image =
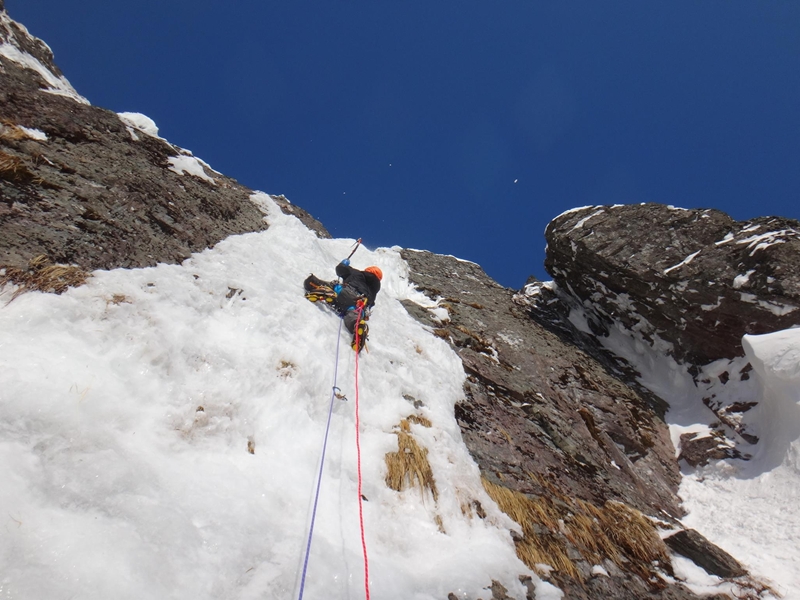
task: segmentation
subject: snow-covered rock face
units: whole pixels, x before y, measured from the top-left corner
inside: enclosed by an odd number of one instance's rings
[[[322,276],[350,249],[352,240],[332,240],[319,222],[281,196],[255,194],[159,136],[157,124],[140,113],[117,114],[90,106],[65,80],[46,45],[8,18],[0,1],[0,264],[23,266],[38,253],[97,272],[87,285],[58,296],[29,293],[0,310],[0,508],[8,517],[0,545],[0,595],[44,596],[219,598],[287,597],[296,590],[327,404],[337,319],[302,299],[300,283],[310,270]],[[639,317],[636,275],[617,288],[604,268],[577,284],[600,294],[585,306],[572,295],[566,316],[555,308],[573,282],[535,284],[519,295],[491,281],[476,264],[423,252],[362,249],[354,260],[379,263],[386,275],[371,326],[370,352],[363,357],[365,519],[375,593],[383,598],[556,600],[563,594],[536,574],[560,586],[568,599],[637,598],[692,600],[698,598],[671,575],[665,553],[632,568],[625,548],[599,552],[592,535],[575,536],[579,519],[589,528],[608,506],[658,515],[680,529],[679,473],[663,416],[669,397],[637,384],[600,350],[595,335],[617,318],[669,351],[671,342]],[[308,597],[360,595],[360,548],[354,511],[356,466],[345,436],[355,428],[352,402],[338,402],[333,415],[333,445],[327,466]],[[709,238],[715,247],[741,248],[743,260],[728,275],[735,299],[782,320],[795,313],[785,291],[789,274],[761,271],[753,260],[795,244],[796,227],[790,223],[754,223]],[[414,416],[410,431],[426,452],[439,494],[388,486],[383,458],[397,452],[401,422]],[[697,291],[683,275],[705,260],[704,250],[683,245],[655,270],[674,284],[673,297],[654,297],[657,307]],[[518,525],[505,516],[488,490],[494,485],[554,512]],[[609,209],[588,206],[557,219],[575,239],[566,245],[575,254]],[[562,552],[575,571],[558,564],[522,562],[519,546],[533,541]],[[717,381],[746,378],[744,362],[708,365],[700,374]],[[699,310],[723,318],[730,299],[707,296]],[[341,375],[353,381],[353,354],[346,350]],[[13,286],[0,290],[0,306],[15,293]],[[694,428],[685,434],[703,441],[707,429]],[[688,569],[672,556],[675,577]],[[705,550],[703,536],[691,536]]]
[[[362,357],[357,389],[355,354],[348,349],[335,313],[303,300],[301,281],[311,269],[330,278],[337,260],[346,255],[354,240],[322,240],[263,193],[252,200],[265,210],[271,226],[265,231],[232,237],[178,265],[98,271],[86,285],[61,295],[28,293],[6,306],[11,290],[0,291],[0,296],[0,395],[0,510],[6,530],[0,538],[0,590],[3,598],[177,598],[189,600],[228,598],[297,598],[321,449],[328,422],[329,441],[306,583],[307,598],[364,597],[357,490],[365,495],[363,516],[370,561],[371,588],[376,597],[439,600],[457,592],[459,598],[477,598],[496,580],[517,600],[527,595],[518,577],[526,574],[538,598],[556,600],[561,594],[531,573],[515,555],[510,519],[498,510],[482,487],[480,473],[464,445],[451,407],[461,397],[464,374],[456,354],[408,315],[399,300],[424,298],[405,281],[402,261],[396,251],[359,249],[353,265],[379,264],[386,275],[371,324],[374,342]],[[417,489],[395,490],[386,485],[386,454],[398,451],[398,424],[412,415],[418,419],[408,429],[426,452],[439,493],[434,497]],[[360,422],[361,462],[356,462],[354,437]],[[332,398],[333,382],[350,401]],[[482,506],[480,517],[464,506]],[[354,413],[360,389],[360,421]],[[364,488],[357,487],[359,464]]]
[[[731,359],[744,355],[740,340],[744,334],[762,334],[800,324],[800,223],[790,219],[764,217],[739,223],[717,210],[686,210],[655,204],[638,205],[590,207],[564,214],[552,221],[546,230],[547,250],[546,267],[560,287],[590,308],[589,314],[595,334],[618,322],[656,344],[666,345],[676,360],[701,367],[720,359]]]
[[[85,269],[146,266],[164,262],[177,262],[233,234],[264,229],[263,213],[248,199],[252,191],[220,174],[195,157],[158,136],[157,126],[146,116],[133,113],[117,114],[88,104],[71,86],[53,62],[53,55],[45,43],[31,36],[26,29],[0,10],[0,235],[4,241],[0,266],[26,267],[31,258],[45,253],[55,262],[79,265]],[[280,198],[275,201],[325,237],[324,228],[303,211]]]
[[[528,286],[527,297],[538,306],[537,316],[553,312],[551,320],[586,335],[634,367],[633,386],[643,377],[657,394],[669,402],[677,388],[712,411],[716,422],[711,427],[691,428],[676,433],[674,442],[681,450],[679,457],[695,467],[716,459],[751,456],[761,433],[749,423],[747,412],[757,404],[751,379],[752,364],[744,357],[741,336],[776,331],[800,324],[800,223],[791,219],[763,217],[741,224],[720,211],[679,209],[654,203],[628,206],[595,206],[567,212],[556,218],[545,231],[548,244],[546,265],[557,283],[546,290],[535,284]],[[669,390],[661,374],[668,362],[673,373],[685,372]]]
[[[696,528],[756,572],[768,573],[778,591],[796,599],[800,588],[797,552],[800,520],[786,502],[800,489],[797,466],[799,426],[797,381],[798,365],[797,325],[800,321],[800,223],[789,219],[766,217],[739,224],[718,211],[676,209],[658,205],[588,207],[560,215],[547,229],[548,267],[557,283],[530,283],[522,295],[532,307],[531,315],[574,343],[608,356],[614,369],[631,385],[645,387],[670,405],[666,416],[684,473],[680,494],[688,513],[682,522]]]
[[[30,35],[25,27],[11,20],[0,4],[0,56],[24,68],[34,72],[41,78],[41,89],[46,92],[67,97],[79,103],[88,104],[88,101],[77,93],[55,64],[51,49],[42,41]]]

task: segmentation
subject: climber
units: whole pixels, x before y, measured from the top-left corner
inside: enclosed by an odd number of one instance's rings
[[[353,336],[351,346],[359,353],[364,347],[368,334],[367,320],[381,286],[382,272],[378,266],[371,266],[361,271],[350,266],[350,261],[346,259],[336,266],[336,272],[342,283],[322,281],[312,274],[304,282],[306,298],[313,302],[324,301],[331,305],[343,318],[345,326]]]

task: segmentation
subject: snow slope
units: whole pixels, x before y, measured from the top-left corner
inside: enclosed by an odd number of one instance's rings
[[[669,355],[670,345],[655,336],[653,345],[617,322],[606,338],[599,338],[605,347],[629,362],[640,373],[640,382],[669,403],[671,407],[666,416],[677,449],[681,434],[689,432],[706,435],[717,418],[702,402],[703,396],[711,396],[722,403],[757,400],[760,404],[743,416],[749,430],[760,438],[758,445],[741,447],[753,455],[751,460],[722,460],[693,470],[685,465],[679,494],[688,513],[683,524],[695,529],[739,560],[756,576],[765,580],[786,600],[800,600],[800,512],[797,508],[797,499],[800,495],[800,328],[759,336],[744,336],[743,343],[748,356],[730,361],[719,361],[706,366],[698,380],[710,380],[710,386],[699,388],[685,365],[680,365]],[[680,574],[689,580],[689,587],[698,593],[711,593],[715,588],[707,576],[695,577],[696,568],[679,559],[675,565],[685,568]],[[757,375],[747,380],[732,378],[722,386],[717,376],[721,372],[738,373],[749,360]],[[570,317],[578,329],[586,330],[586,314],[576,308]],[[725,584],[714,577],[717,590],[726,590]]]
[[[797,507],[797,500],[800,496],[800,329],[792,329],[759,336],[743,336],[743,346],[756,374],[759,405],[750,412],[749,420],[760,439],[752,461],[724,461],[699,470],[684,478],[680,492],[690,512],[684,522],[705,534],[713,541],[747,563],[754,573],[768,576],[774,583],[774,588],[787,600],[800,599],[800,512]]]
[[[88,284],[59,296],[26,292],[0,311],[0,598],[50,598],[115,599],[296,598],[332,387],[339,320],[332,312],[303,300],[301,282],[309,272],[332,279],[334,265],[349,253],[353,240],[320,240],[293,217],[284,215],[266,194],[252,197],[268,213],[268,231],[232,237],[178,265],[94,273]],[[475,598],[495,578],[517,598],[526,597],[518,575],[532,575],[540,598],[560,598],[560,591],[538,580],[516,557],[509,529],[516,526],[488,499],[453,416],[453,404],[461,397],[464,372],[454,352],[410,317],[398,300],[406,298],[430,304],[405,278],[405,265],[394,249],[359,249],[352,260],[355,267],[378,264],[386,275],[370,325],[370,349],[360,359],[361,438],[364,484],[364,513],[372,595],[379,598],[440,599],[453,592],[460,598]],[[344,331],[337,384],[350,401],[335,400],[304,598],[363,598],[364,592],[354,439],[354,358]],[[398,493],[386,487],[384,455],[398,449],[393,428],[410,413],[428,417],[433,426],[412,425],[412,432],[428,453],[439,490],[438,502],[414,489]],[[485,520],[465,516],[461,506],[477,499],[489,514]],[[7,288],[0,298],[5,305],[13,291]]]

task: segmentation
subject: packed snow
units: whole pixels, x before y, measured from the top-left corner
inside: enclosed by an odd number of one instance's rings
[[[667,274],[673,270],[680,268],[692,262],[693,259],[698,255],[699,255],[702,250],[698,250],[688,256],[679,263],[664,270],[663,274]]]
[[[41,130],[34,128],[30,128],[19,125],[8,123],[0,123],[0,138],[15,139],[29,139],[39,141],[47,141],[48,139],[47,135]]]
[[[177,265],[95,272],[87,284],[58,296],[29,291],[10,302],[12,287],[0,293],[0,495],[0,598],[133,598],[297,598],[334,378],[346,400],[335,398],[305,587],[305,598],[364,598],[364,576],[357,502],[357,476],[354,440],[355,355],[335,313],[304,300],[301,282],[310,272],[332,280],[336,263],[350,252],[354,240],[320,240],[292,216],[284,215],[265,193],[252,198],[267,211],[267,231],[231,237]],[[540,580],[517,559],[510,531],[518,527],[487,497],[454,417],[453,406],[463,395],[464,370],[451,348],[408,315],[400,299],[432,304],[408,283],[407,267],[396,250],[359,248],[352,260],[356,268],[377,264],[386,276],[370,324],[369,350],[360,356],[359,382],[365,531],[371,594],[377,598],[432,599],[485,597],[493,579],[502,583],[514,598],[526,598],[518,576],[532,576],[539,600],[560,599],[561,591]],[[399,493],[386,487],[384,455],[397,450],[396,425],[412,413],[429,419],[433,426],[412,425],[412,434],[427,451],[439,492],[438,500],[413,488]],[[462,508],[476,499],[485,508],[487,519],[468,516]],[[334,358],[341,342],[338,372]]]
[[[571,231],[573,231],[577,229],[581,229],[586,223],[594,217],[605,212],[605,209],[600,209],[579,220],[573,227]]]
[[[727,594],[723,597],[736,598],[741,595],[737,587],[734,583],[725,581],[716,576],[710,575],[703,569],[690,560],[679,555],[672,556],[672,565],[676,578],[682,582],[692,591],[698,595],[703,596],[707,596],[717,594]]]
[[[787,239],[800,237],[800,235],[795,229],[782,229],[784,230],[774,231],[752,236],[735,242],[738,244],[746,245],[751,251],[749,256],[754,256],[756,252],[777,244],[785,243]]]
[[[211,177],[206,174],[203,168],[203,163],[193,156],[181,155],[177,156],[167,157],[170,164],[168,168],[172,171],[181,175],[188,174],[204,180],[216,186],[216,181]]]
[[[587,205],[585,206],[575,207],[564,211],[558,215],[552,220],[558,219],[566,215],[591,209],[596,207],[594,205]]]
[[[715,243],[717,246],[726,244],[734,240],[735,236],[732,232],[728,232],[723,239],[716,242]]]
[[[47,141],[48,138],[46,134],[40,130],[35,128],[30,128],[22,126],[18,126],[21,131],[22,131],[31,139],[39,141]]]
[[[736,276],[733,281],[733,285],[734,289],[739,289],[748,285],[750,277],[756,272],[752,269],[743,274]]]
[[[600,575],[608,577],[609,575],[605,568],[600,565],[594,565],[591,570],[592,575]]]
[[[798,309],[797,307],[789,304],[784,304],[776,302],[761,300],[755,295],[750,293],[740,292],[740,301],[757,304],[762,308],[771,312],[777,316],[784,316]]]
[[[159,138],[159,130],[155,122],[149,117],[141,113],[127,112],[121,112],[116,115],[129,127],[142,132],[153,137]]]

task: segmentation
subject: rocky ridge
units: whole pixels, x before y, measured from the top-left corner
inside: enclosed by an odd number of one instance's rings
[[[227,236],[267,228],[262,211],[248,199],[253,191],[217,172],[185,150],[159,137],[154,124],[140,115],[121,115],[91,105],[73,89],[55,64],[50,49],[2,11],[0,15],[0,233],[4,247],[0,265],[23,268],[37,255],[46,255],[54,262],[80,266],[85,270],[151,266],[159,262],[179,262],[194,252],[210,247]],[[285,212],[293,213],[321,236],[329,237],[322,224],[281,196],[274,198]]]
[[[718,210],[688,210],[654,204],[585,207],[562,214],[548,225],[545,234],[547,245],[546,267],[558,286],[589,308],[593,333],[603,336],[607,327],[616,321],[652,342],[664,341],[677,361],[701,367],[721,359],[730,360],[743,355],[741,340],[743,334],[761,334],[800,324],[800,221],[767,216],[740,223]]]
[[[602,342],[615,328],[672,357],[678,365],[687,365],[702,401],[719,421],[710,437],[682,439],[682,457],[692,466],[727,457],[746,458],[759,437],[746,426],[746,413],[756,405],[756,399],[726,394],[726,383],[748,381],[752,367],[743,356],[742,335],[766,333],[800,325],[800,221],[767,216],[740,223],[718,210],[689,210],[654,204],[585,207],[566,212],[548,224],[546,266],[556,283],[545,287],[535,283],[526,288],[533,316],[578,344],[589,344],[634,386],[630,365],[602,350]]]

